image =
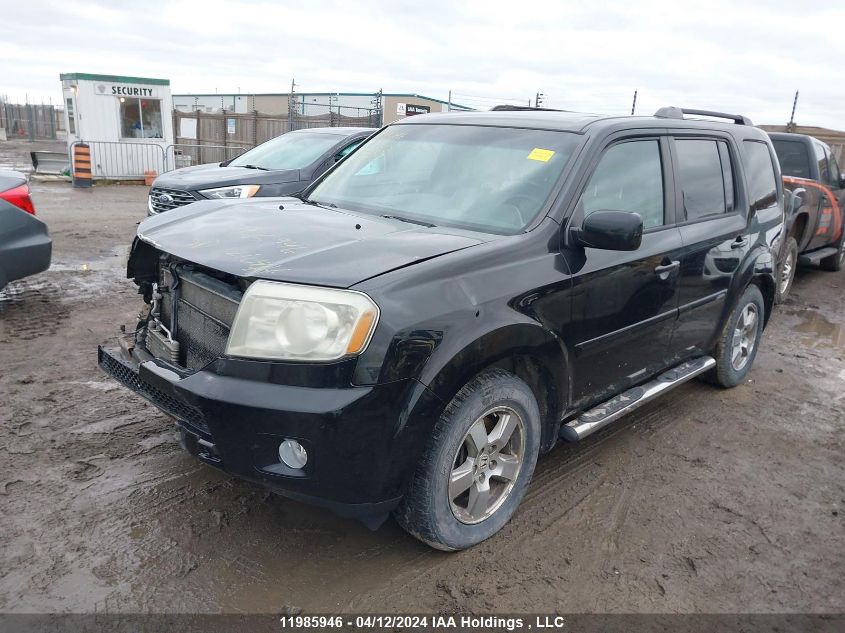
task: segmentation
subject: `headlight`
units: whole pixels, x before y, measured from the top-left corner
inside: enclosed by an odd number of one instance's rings
[[[214,199],[247,198],[254,196],[260,188],[260,185],[236,185],[232,186],[209,189],[198,191],[207,198]]]
[[[379,317],[379,307],[365,294],[354,291],[313,287],[260,280],[250,285],[243,297],[234,320],[226,348],[226,355],[252,358],[309,361],[329,361],[360,353],[367,347]]]

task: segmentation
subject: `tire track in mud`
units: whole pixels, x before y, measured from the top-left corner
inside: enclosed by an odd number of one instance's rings
[[[595,510],[600,500],[609,496],[615,498],[613,520],[606,526],[594,519],[589,523],[598,534],[603,530],[610,533],[624,525],[638,491],[637,485],[629,487],[607,484],[617,468],[616,462],[611,463],[609,473],[607,464],[597,462],[596,458],[619,448],[620,438],[625,445],[624,434],[633,432],[630,443],[637,443],[642,432],[640,425],[655,430],[671,424],[672,418],[667,415],[667,410],[653,403],[576,444],[561,444],[541,458],[527,493],[515,515],[501,532],[472,550],[478,554],[472,558],[484,561],[495,560],[499,548],[505,547],[529,554],[545,548],[549,542],[560,541],[563,545],[569,528],[560,521],[581,505],[587,503]],[[412,586],[450,576],[471,577],[484,573],[483,568],[490,563],[463,565],[466,553],[439,555],[434,559],[423,555],[417,564],[420,568],[393,578],[389,584],[390,588],[382,597],[397,598]],[[460,603],[466,596],[447,583],[439,587],[447,604],[455,603],[456,608],[463,608]],[[500,581],[498,591],[511,590],[525,581],[524,574],[514,572],[512,581]],[[352,601],[347,606],[351,611],[377,605]],[[604,558],[608,561],[621,545],[615,542]],[[562,568],[555,572],[547,570],[546,574],[557,573],[559,583],[566,579]],[[607,566],[597,562],[598,567]]]

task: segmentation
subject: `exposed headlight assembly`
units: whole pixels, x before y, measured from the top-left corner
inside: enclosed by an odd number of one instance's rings
[[[315,287],[260,280],[250,285],[243,297],[234,320],[226,348],[226,354],[237,357],[300,361],[329,361],[364,352],[378,321],[379,307],[365,294],[355,291]]]
[[[198,192],[207,198],[214,199],[223,199],[246,198],[254,196],[260,190],[260,185],[235,185],[231,186],[202,190]]]

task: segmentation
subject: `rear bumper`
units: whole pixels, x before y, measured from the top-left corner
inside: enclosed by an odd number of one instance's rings
[[[33,223],[31,231],[11,241],[0,244],[0,289],[9,282],[45,271],[50,267],[52,252],[52,242],[43,223],[33,219],[37,224]]]
[[[282,495],[329,508],[344,516],[363,518],[387,513],[397,505],[418,458],[425,427],[438,417],[443,405],[423,384],[411,379],[373,386],[351,386],[344,389],[297,387],[219,375],[207,370],[183,375],[137,348],[130,354],[121,349],[98,348],[98,361],[102,370],[176,419],[183,447],[205,463],[238,476],[261,483]],[[290,469],[279,460],[278,445],[286,438],[296,439],[308,452],[308,461],[303,469]]]

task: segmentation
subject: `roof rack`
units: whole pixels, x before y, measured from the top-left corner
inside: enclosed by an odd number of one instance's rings
[[[513,105],[506,104],[502,105],[493,106],[490,111],[545,111],[564,112],[564,110],[548,108],[527,106]]]
[[[654,116],[658,118],[680,119],[683,120],[685,114],[700,116],[706,116],[731,120],[736,124],[752,126],[753,124],[750,119],[742,115],[724,113],[722,112],[668,106],[660,108],[655,112]]]

